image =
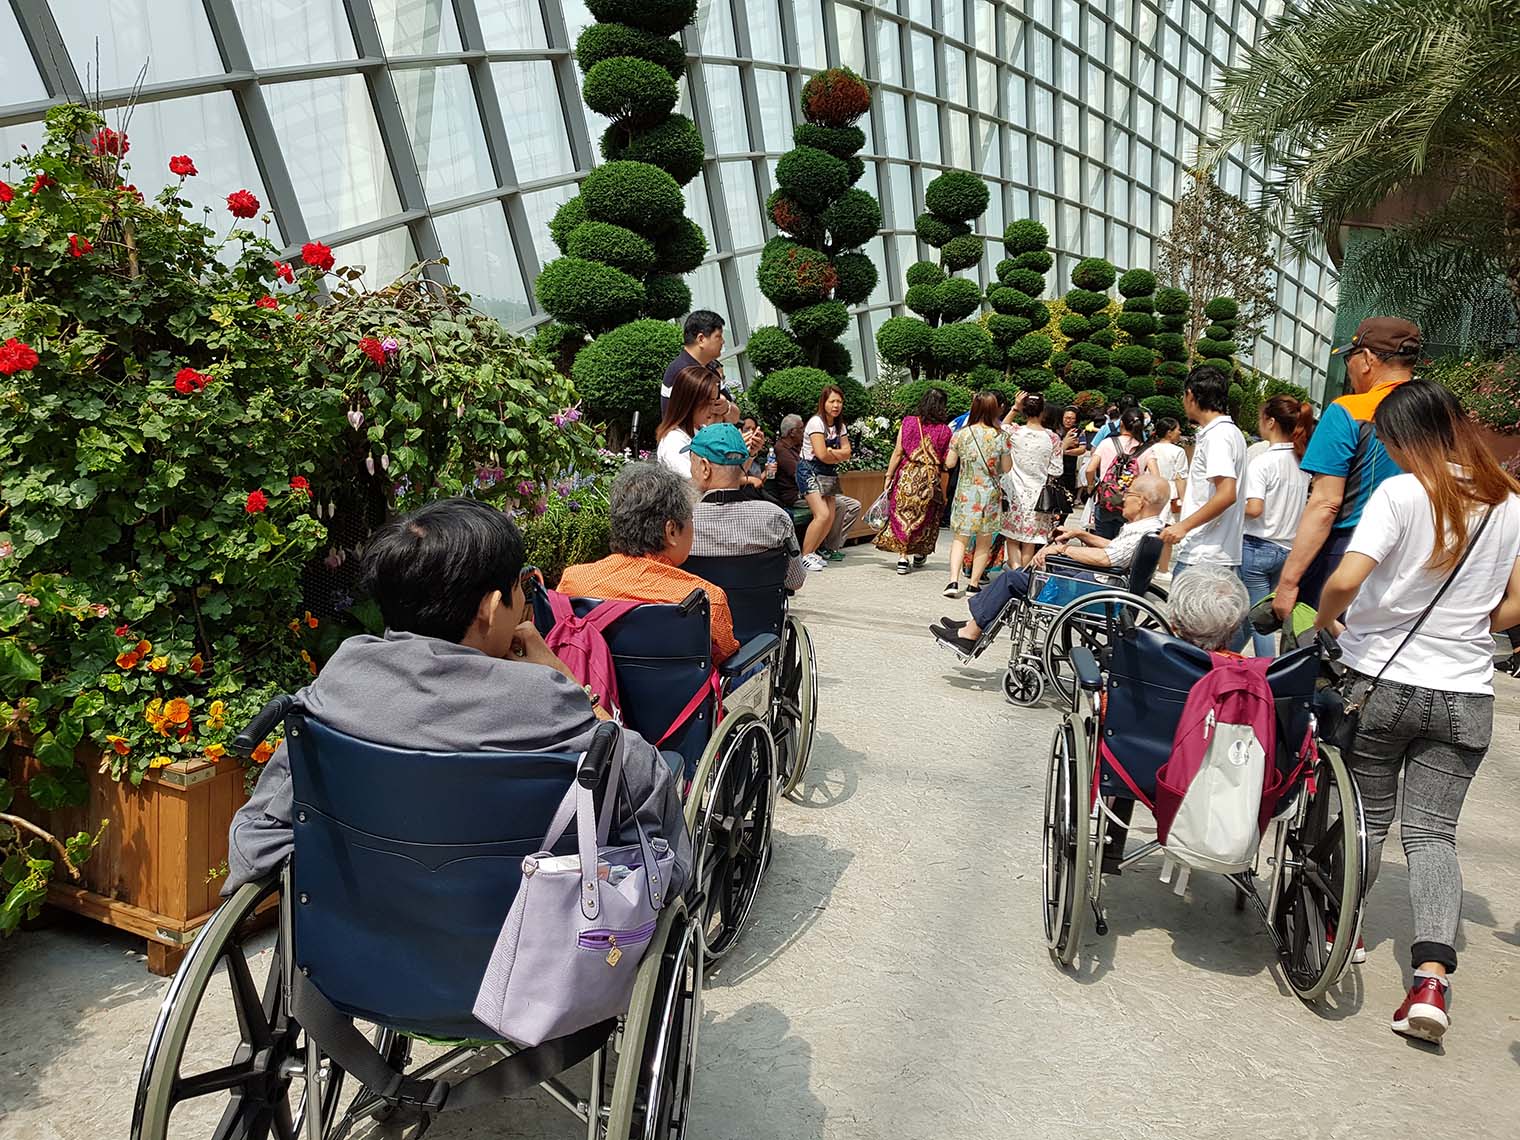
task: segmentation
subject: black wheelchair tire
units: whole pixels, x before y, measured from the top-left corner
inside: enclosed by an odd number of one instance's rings
[[[800,786],[808,766],[816,726],[818,701],[817,664],[810,635],[805,625],[793,615],[788,614],[771,718],[776,751],[776,763],[779,796],[793,796]]]
[[[1122,608],[1134,611],[1139,625],[1171,634],[1168,619],[1153,597],[1132,594],[1122,590],[1103,590],[1078,597],[1061,609],[1052,620],[1045,639],[1041,659],[1048,682],[1060,696],[1067,710],[1075,709],[1077,688],[1068,659],[1073,645],[1083,645],[1092,650],[1101,667],[1104,661],[1103,651],[1107,637],[1095,628],[1093,616],[1084,612],[1099,603],[1106,607],[1105,622],[1110,625],[1117,620],[1117,610]]]
[[[682,1140],[686,1136],[695,1072],[696,1041],[701,1020],[702,955],[701,934],[683,913],[678,926],[667,940],[662,952],[649,1018],[646,1024],[629,1140]]]

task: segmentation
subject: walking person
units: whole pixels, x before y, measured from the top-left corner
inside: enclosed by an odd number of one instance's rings
[[[921,399],[916,414],[905,417],[899,429],[897,441],[886,472],[888,495],[888,520],[874,541],[876,548],[898,555],[897,574],[908,574],[911,567],[921,567],[935,548],[944,501],[941,477],[952,436],[944,392],[931,387]]]
[[[657,446],[656,456],[659,463],[686,478],[691,479],[691,462],[688,448],[694,436],[703,426],[724,421],[730,401],[721,393],[719,375],[704,366],[692,366],[684,369],[674,378],[671,396],[656,432]]]
[[[821,571],[828,565],[819,552],[834,528],[838,482],[837,467],[850,459],[852,452],[843,417],[844,397],[841,388],[829,384],[821,392],[816,413],[806,422],[800,461],[796,470],[797,486],[813,515],[803,539],[803,563],[810,571]]]
[[[1298,466],[1314,426],[1313,406],[1281,394],[1261,405],[1258,429],[1270,446],[1247,465],[1242,494],[1244,499],[1242,553],[1239,572],[1253,607],[1275,589],[1308,499],[1310,476]],[[1243,648],[1249,634],[1257,657],[1274,656],[1276,648],[1273,636],[1250,630],[1249,618],[1235,649]]]
[[[1019,392],[1009,416],[1022,413],[1027,421],[1013,430],[1008,440],[1009,463],[1000,482],[1006,501],[1000,530],[1009,545],[1008,566],[1026,567],[1062,520],[1053,512],[1039,510],[1040,500],[1049,479],[1060,479],[1063,468],[1061,438],[1042,424],[1041,418],[1047,409],[1043,396]]]
[[[1490,745],[1494,714],[1492,632],[1520,623],[1520,485],[1497,464],[1455,397],[1436,383],[1412,379],[1384,395],[1372,416],[1381,445],[1405,473],[1385,480],[1368,498],[1360,521],[1320,598],[1316,627],[1334,630],[1345,613],[1339,640],[1350,683],[1346,699],[1361,708],[1345,756],[1362,796],[1368,835],[1367,890],[1375,885],[1385,840],[1398,808],[1400,774],[1403,779],[1400,831],[1407,862],[1414,927],[1411,947],[1412,985],[1392,1021],[1393,1032],[1437,1043],[1448,1029],[1463,888],[1455,834],[1465,795]]]
[[[1096,445],[1086,467],[1089,486],[1093,489],[1092,532],[1107,539],[1115,538],[1124,523],[1122,509],[1103,507],[1097,500],[1099,488],[1116,462],[1122,463],[1121,472],[1134,467],[1144,442],[1144,417],[1139,407],[1129,407],[1119,414],[1118,429],[1100,440]]]
[[[944,597],[961,597],[960,573],[968,544],[972,547],[972,569],[966,592],[978,593],[1001,522],[1000,476],[1010,470],[1009,436],[1003,432],[999,421],[1000,405],[995,393],[984,391],[974,397],[966,426],[954,434],[945,466],[960,470],[951,518],[950,580],[945,587]],[[1048,449],[1050,445],[1048,434],[1040,431]]]
[[[1068,407],[1062,410],[1060,433],[1062,437],[1062,466],[1061,483],[1074,505],[1078,500],[1078,466],[1088,450],[1082,440],[1079,428],[1079,416],[1076,408]]]
[[[1206,563],[1234,568],[1240,565],[1244,514],[1238,491],[1244,476],[1246,448],[1244,436],[1227,412],[1229,379],[1224,370],[1210,364],[1194,368],[1185,382],[1183,403],[1190,421],[1199,426],[1178,520],[1162,530],[1162,542],[1174,546],[1172,572],[1174,582],[1191,565]]]
[[[683,370],[693,367],[703,367],[714,373],[721,387],[724,369],[718,359],[724,348],[724,320],[719,314],[706,310],[697,310],[688,315],[683,324],[683,348],[666,368],[661,384],[661,415],[663,420],[668,409],[676,379]]]
[[[1164,416],[1156,420],[1154,436],[1140,458],[1141,470],[1165,480],[1171,490],[1171,498],[1162,514],[1163,526],[1177,520],[1184,491],[1188,465],[1187,453],[1180,445],[1182,430],[1180,423],[1174,417]]]

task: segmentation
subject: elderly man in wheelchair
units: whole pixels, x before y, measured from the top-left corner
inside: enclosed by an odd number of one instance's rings
[[[582,1119],[590,1137],[678,1136],[684,1133],[702,970],[702,940],[681,893],[693,875],[693,848],[676,780],[664,757],[634,731],[608,722],[528,620],[522,539],[508,516],[480,502],[454,498],[427,506],[377,533],[366,551],[366,581],[386,620],[386,634],[346,640],[310,687],[268,705],[237,743],[246,752],[284,723],[285,737],[231,828],[227,900],[203,930],[170,988],[149,1045],[134,1110],[133,1140],[164,1140],[205,1118],[208,1136],[338,1138],[363,1119],[402,1113],[425,1129],[439,1110],[483,1104],[541,1085]],[[564,804],[577,785],[594,789],[595,811],[613,841],[673,855],[655,923],[624,934],[633,992],[626,1012],[523,1049],[474,1017],[472,1009],[504,920]],[[193,1022],[217,1016],[207,992],[225,971],[240,1039],[231,1057],[192,1056]],[[410,1066],[416,1038],[453,1040],[456,1047],[419,1069]],[[279,915],[272,954],[250,932],[257,914]],[[573,1094],[558,1075],[589,1058],[589,1090]],[[460,1060],[484,1053],[493,1063],[450,1082]],[[360,1087],[345,1110],[340,1103],[346,1076]],[[376,1026],[368,1040],[353,1022]]]

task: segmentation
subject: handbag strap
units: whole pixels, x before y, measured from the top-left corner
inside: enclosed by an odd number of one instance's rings
[[[1366,703],[1399,653],[1410,643],[1459,574],[1482,535],[1492,516],[1494,508],[1490,507],[1485,513],[1477,529],[1456,563],[1430,602],[1419,615],[1404,638],[1389,657],[1374,679],[1357,707]]]

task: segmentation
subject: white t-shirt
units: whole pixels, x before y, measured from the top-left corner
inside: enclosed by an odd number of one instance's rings
[[[1261,516],[1244,519],[1244,533],[1272,542],[1290,550],[1309,494],[1310,474],[1301,471],[1291,443],[1274,444],[1248,462],[1241,500],[1260,499],[1264,502]]]
[[[692,437],[680,428],[672,428],[660,441],[657,448],[657,458],[660,463],[686,478],[691,479],[691,455],[682,451],[691,443]]]
[[[1167,482],[1169,499],[1160,516],[1163,526],[1177,520],[1169,500],[1176,495],[1176,483],[1187,475],[1188,462],[1186,452],[1178,445],[1163,441],[1149,447],[1142,459],[1142,466],[1147,466]]]
[[[1346,627],[1339,640],[1344,665],[1373,677],[1387,665],[1386,680],[1443,691],[1492,694],[1493,646],[1489,618],[1501,599],[1520,553],[1520,497],[1512,495],[1496,507],[1486,529],[1437,606],[1402,651],[1394,653],[1449,574],[1431,571],[1426,564],[1435,542],[1433,514],[1427,494],[1414,474],[1401,474],[1387,479],[1371,494],[1346,553],[1361,553],[1378,562],[1344,616]],[[1481,508],[1468,515],[1469,541],[1485,512]]]
[[[1237,483],[1236,501],[1215,519],[1188,534],[1174,553],[1174,561],[1191,565],[1212,564],[1233,566],[1240,565],[1245,501],[1238,491],[1245,472],[1246,446],[1244,437],[1228,415],[1220,415],[1197,433],[1193,458],[1188,472],[1181,509],[1181,519],[1187,519],[1207,502],[1214,492],[1213,478],[1234,478]]]
[[[812,443],[813,434],[823,434],[829,447],[841,446],[843,430],[837,425],[831,429],[826,427],[821,416],[815,415],[806,422],[804,429],[804,439],[801,451],[801,459],[812,462],[816,460]],[[832,469],[833,464],[824,464]],[[821,460],[816,461],[823,464]]]

